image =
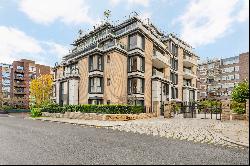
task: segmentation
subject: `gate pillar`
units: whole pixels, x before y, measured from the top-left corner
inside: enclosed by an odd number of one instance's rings
[[[224,100],[220,101],[222,102],[222,111],[221,118],[222,122],[224,120],[230,120],[230,100]]]
[[[166,101],[164,104],[164,118],[171,118],[171,114],[172,106],[170,101]]]

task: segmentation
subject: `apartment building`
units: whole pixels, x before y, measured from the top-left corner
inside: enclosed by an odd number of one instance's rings
[[[193,53],[191,46],[190,46],[172,34],[166,35],[162,33],[151,23],[143,23],[136,15],[117,25],[112,25],[107,22],[96,28],[92,31],[86,34],[82,34],[79,30],[79,37],[72,44],[74,47],[70,53],[62,58],[62,62],[54,67],[54,93],[55,101],[61,105],[70,104],[130,104],[143,105],[152,110],[158,109],[162,106],[164,101],[171,100],[191,101],[197,99],[196,76],[198,56]]]
[[[11,78],[10,80],[12,65],[10,64],[6,64],[0,63],[0,97],[4,99],[10,99],[10,94],[11,84],[10,86]]]
[[[15,106],[19,108],[29,108],[29,102],[30,98],[29,93],[30,95],[29,87],[31,80],[44,74],[50,74],[51,70],[49,66],[39,65],[41,64],[36,64],[35,61],[28,60],[24,59],[19,60],[21,61],[14,61],[12,64],[11,74],[10,77],[11,83],[10,92],[10,96],[13,101],[13,106]]]
[[[198,83],[197,83],[199,91],[198,95],[198,99],[203,99],[207,98],[214,99],[230,99],[231,97],[231,93],[235,85],[244,80],[249,80],[249,53],[247,52],[248,53],[243,53],[238,56],[222,59],[213,60],[209,60],[199,64],[198,71],[198,78],[199,76]]]

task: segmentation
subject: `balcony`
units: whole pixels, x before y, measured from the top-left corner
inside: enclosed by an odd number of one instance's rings
[[[196,62],[195,58],[188,56],[184,55],[183,60],[183,65],[187,67],[191,67],[195,65],[197,65],[197,60]]]
[[[18,73],[24,73],[24,70],[22,69],[15,69],[15,72]]]
[[[195,85],[190,83],[191,82],[184,82],[183,84],[183,88],[195,88],[196,89]]]
[[[15,87],[25,87],[27,85],[23,84],[19,84],[15,83],[14,86]]]
[[[14,94],[19,95],[24,95],[27,94],[23,91],[14,91]]]
[[[79,70],[77,69],[75,70],[70,71],[72,72],[66,72],[60,73],[58,74],[56,79],[54,81],[58,80],[62,80],[72,78],[79,78],[80,77]]]
[[[23,77],[14,77],[15,80],[20,80],[24,81],[26,79]]]
[[[157,67],[158,68],[164,68],[170,66],[169,59],[165,56],[159,52],[157,51],[155,51],[153,55],[153,60],[152,58],[153,62],[153,66]]]
[[[184,67],[183,78],[185,79],[189,79],[196,78],[196,77],[195,73],[191,70],[189,69],[185,69]]]

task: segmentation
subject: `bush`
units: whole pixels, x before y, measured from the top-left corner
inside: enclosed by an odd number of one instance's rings
[[[245,114],[246,110],[245,109],[245,103],[241,103],[234,101],[233,100],[230,104],[230,108],[234,111],[233,112],[240,114]]]
[[[56,113],[74,112],[91,113],[110,114],[136,114],[143,113],[144,111],[144,107],[142,106],[124,105],[87,105],[89,104],[83,105],[67,105],[63,107],[62,107],[57,104],[51,104],[41,108],[42,113],[43,112]]]
[[[42,113],[40,108],[32,108],[31,113],[31,117],[33,117],[33,118],[42,116]]]

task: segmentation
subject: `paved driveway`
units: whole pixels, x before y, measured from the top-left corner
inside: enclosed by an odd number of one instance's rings
[[[0,120],[0,164],[87,164],[249,164],[249,149],[235,149],[218,146],[195,143],[184,141],[163,138],[156,136],[149,136],[145,134],[137,134],[118,131],[107,129],[76,126],[71,124],[62,124],[51,122],[36,121],[14,117],[2,118]]]

